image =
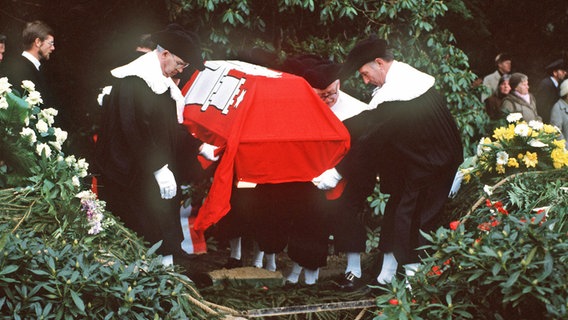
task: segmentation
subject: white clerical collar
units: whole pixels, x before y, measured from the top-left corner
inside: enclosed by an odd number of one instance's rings
[[[111,70],[112,75],[117,78],[124,78],[128,76],[135,76],[143,79],[154,93],[158,94],[162,94],[170,88],[170,94],[172,98],[176,103],[177,113],[177,119],[179,123],[183,123],[183,110],[185,106],[184,98],[180,90],[171,78],[163,75],[158,56],[158,52],[154,50],[143,55],[131,62],[123,66]]]
[[[552,76],[550,78],[555,86],[556,87],[558,88],[559,85],[557,80]]]
[[[373,92],[373,97],[369,103],[369,108],[372,109],[376,108],[380,103],[391,101],[408,101],[418,97],[426,92],[435,84],[435,78],[408,65],[408,64],[393,60],[393,61],[387,73],[384,85]]]
[[[33,63],[37,70],[39,71],[40,66],[41,64],[39,60],[30,53],[27,51],[23,51],[21,55],[29,60],[29,61]]]

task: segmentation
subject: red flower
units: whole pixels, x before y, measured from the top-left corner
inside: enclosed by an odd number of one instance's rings
[[[497,207],[497,210],[501,213],[505,215],[508,215],[509,214],[507,210],[502,207]]]
[[[492,205],[491,201],[489,200],[491,199],[486,199],[486,205],[487,207],[491,207]]]
[[[440,267],[438,266],[433,266],[431,271],[427,274],[430,276],[434,276],[434,275],[438,276],[442,274],[442,271]]]
[[[446,265],[450,265],[451,263],[451,258],[448,259],[442,264]]]
[[[452,221],[449,225],[451,230],[456,230],[458,227],[460,223],[460,221],[455,220],[457,221]]]
[[[490,231],[491,227],[491,224],[489,222],[485,222],[483,223],[482,223],[478,225],[478,229],[482,231]]]
[[[400,302],[396,299],[390,299],[389,302],[389,304],[394,305],[398,305],[399,303]]]
[[[500,201],[495,202],[493,205],[495,208],[502,208],[503,206],[502,202]]]

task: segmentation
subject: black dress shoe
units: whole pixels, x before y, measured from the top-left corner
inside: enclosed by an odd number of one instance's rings
[[[242,261],[234,258],[229,258],[227,262],[223,267],[223,268],[228,269],[238,268],[243,267],[243,265]]]
[[[346,291],[354,291],[364,287],[366,288],[365,284],[360,277],[356,277],[353,273],[349,272],[337,281],[336,282],[337,287],[341,290]]]

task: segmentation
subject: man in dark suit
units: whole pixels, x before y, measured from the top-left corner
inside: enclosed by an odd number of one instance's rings
[[[566,64],[563,59],[558,59],[547,66],[546,69],[548,76],[540,82],[535,96],[538,114],[542,117],[544,123],[550,123],[550,116],[553,105],[557,102],[560,97],[559,88],[560,83],[562,82],[566,75],[567,69]]]
[[[27,23],[22,33],[22,42],[24,50],[20,56],[15,58],[6,65],[6,75],[13,86],[12,88],[22,93],[21,84],[23,80],[29,80],[35,84],[35,90],[41,93],[43,104],[49,107],[55,107],[51,91],[41,69],[41,63],[50,59],[50,56],[55,49],[53,30],[42,21],[35,21]]]

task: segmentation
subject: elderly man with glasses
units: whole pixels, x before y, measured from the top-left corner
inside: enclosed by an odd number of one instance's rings
[[[151,243],[163,241],[158,252],[164,255],[164,264],[172,264],[174,256],[182,256],[181,243],[183,239],[179,216],[178,182],[181,178],[180,153],[191,149],[196,157],[199,149],[209,160],[216,160],[212,146],[204,144],[190,136],[186,129],[180,124],[179,109],[183,110],[184,99],[179,89],[171,79],[190,65],[199,70],[204,69],[198,37],[193,33],[185,30],[177,25],[170,25],[167,29],[154,33],[151,38],[157,45],[156,49],[147,53],[126,65],[113,69],[111,73],[115,79],[109,98],[104,100],[101,130],[96,147],[96,170],[100,173],[99,186],[100,198],[106,201],[109,209],[123,220],[125,224]]]

